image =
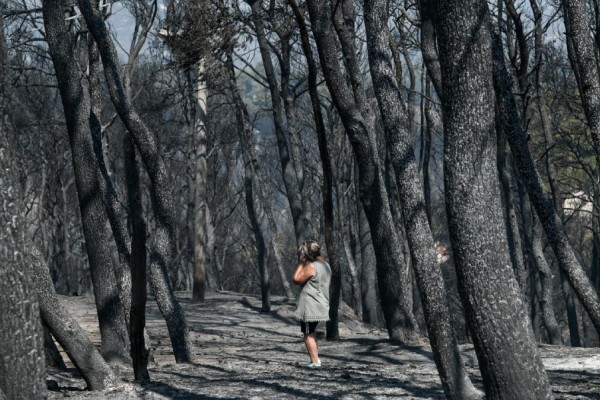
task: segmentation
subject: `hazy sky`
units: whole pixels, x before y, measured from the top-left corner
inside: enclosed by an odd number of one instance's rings
[[[112,14],[108,20],[111,30],[115,35],[120,45],[118,49],[120,57],[124,60],[125,56],[123,49],[128,50],[133,32],[134,24],[134,20],[132,16],[120,1],[113,1],[111,6],[112,8]],[[163,0],[159,0],[159,9],[158,18],[162,17],[165,6]]]

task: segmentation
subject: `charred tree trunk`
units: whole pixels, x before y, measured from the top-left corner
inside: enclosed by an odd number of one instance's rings
[[[563,220],[563,211],[557,186],[556,170],[551,158],[555,142],[550,114],[546,102],[546,96],[541,84],[541,77],[543,61],[543,51],[544,47],[542,22],[543,16],[536,0],[529,0],[534,16],[535,28],[534,32],[535,58],[537,65],[535,76],[535,83],[538,100],[537,106],[544,135],[545,148],[544,159],[550,192],[554,207],[561,221]],[[540,277],[542,289],[540,303],[542,310],[542,316],[547,330],[550,343],[555,344],[560,344],[560,336],[554,314],[552,291],[552,274],[542,250],[536,250],[540,254],[536,256],[538,271]],[[567,316],[569,322],[575,320],[575,325],[568,324],[572,335],[572,343],[579,343],[577,321],[576,315]],[[573,302],[573,292],[567,284],[568,291],[564,293],[567,305]],[[534,242],[536,234],[541,228],[538,218],[534,216]],[[574,307],[567,307],[567,313],[571,314],[576,311]],[[561,271],[561,281],[565,281],[564,275]],[[538,246],[534,243],[534,249]]]
[[[421,49],[424,63],[426,66],[427,74],[434,87],[436,93],[441,97],[442,89],[441,68],[437,52],[436,40],[435,35],[435,30],[431,15],[435,11],[436,3],[431,0],[421,0],[420,3],[421,29]]]
[[[128,337],[123,306],[117,286],[110,249],[110,238],[106,229],[106,216],[103,202],[101,197],[100,180],[94,152],[89,122],[90,112],[90,98],[81,83],[83,79],[74,56],[74,42],[64,18],[63,8],[64,4],[61,0],[49,0],[44,2],[44,17],[48,45],[55,69],[62,100],[69,136],[85,241],[93,284],[102,341],[102,353],[109,360],[127,361],[129,357]]]
[[[254,198],[253,181],[255,174],[257,161],[254,152],[252,129],[246,107],[239,93],[236,81],[233,60],[230,51],[227,55],[227,64],[226,66],[235,107],[236,121],[244,167],[244,186],[246,207],[252,230],[255,238],[255,242],[257,253],[257,260],[261,283],[261,295],[262,303],[261,312],[268,313],[271,311],[270,300],[270,285],[269,276],[265,259],[265,244],[261,226],[256,212]]]
[[[352,251],[350,241],[351,234],[348,219],[344,217],[344,213],[347,207],[345,198],[347,195],[345,194],[341,184],[336,182],[337,206],[338,224],[340,228],[340,238],[348,266],[348,270],[350,275],[352,295],[353,307],[358,317],[362,320],[363,315],[363,311],[361,287],[361,281],[358,275],[358,269]]]
[[[26,250],[24,216],[25,208],[17,174],[15,128],[12,122],[13,91],[10,82],[10,66],[3,21],[0,17],[0,184],[2,188],[0,192],[0,222],[4,228],[0,232],[0,327],[0,340],[3,345],[3,354],[0,358],[0,399],[46,399],[45,364],[52,365],[54,359],[51,350],[56,348],[50,334],[41,326],[38,299],[32,288],[30,269],[23,262],[23,251]],[[46,345],[49,336],[50,344]],[[65,367],[63,363],[57,367]],[[46,353],[46,363],[43,357]]]
[[[118,59],[114,45],[99,11],[92,7],[90,0],[79,0],[79,7],[85,19],[86,23],[98,46],[111,99],[119,116],[133,138],[142,158],[152,185],[152,203],[156,221],[156,229],[150,255],[150,281],[160,309],[167,323],[176,362],[190,362],[192,358],[187,324],[183,310],[174,295],[168,280],[168,265],[173,262],[173,250],[175,246],[175,210],[169,182],[164,163],[159,151],[157,139],[144,123],[134,109],[128,96],[121,78]]]
[[[520,125],[516,105],[510,86],[510,79],[505,65],[501,41],[499,35],[493,33],[493,72],[496,95],[500,116],[519,174],[520,179],[526,188],[529,198],[545,230],[546,235],[555,254],[560,267],[578,296],[594,325],[596,330],[600,332],[600,301],[598,294],[592,286],[589,279],[575,255],[556,210],[553,200],[544,188],[528,147],[527,139],[522,126]]]
[[[30,278],[23,273],[17,262],[10,261],[3,257],[0,267],[0,328],[0,339],[3,349],[0,359],[0,391],[9,399],[46,399],[45,367],[43,333],[40,321],[38,303],[30,286]],[[11,210],[2,210],[3,214]],[[7,190],[5,186],[3,192]]]
[[[297,115],[298,111],[295,105],[295,95],[293,85],[295,81],[292,75],[291,57],[294,49],[292,41],[296,27],[293,22],[296,15],[282,22],[274,30],[280,38],[280,43],[281,51],[278,55],[280,69],[281,95],[285,112],[290,149],[290,153],[294,169],[298,184],[298,192],[301,196],[301,203],[303,216],[305,219],[305,234],[309,237],[315,238],[319,237],[318,228],[319,230],[319,220],[313,220],[313,208],[310,196],[303,196],[306,182],[305,168],[304,164],[306,160],[301,129],[301,125]],[[307,58],[307,65],[310,70],[309,62]],[[301,41],[302,40],[302,31],[300,31]],[[310,93],[310,81],[309,84],[309,95]]]
[[[129,267],[131,276],[132,287],[131,292],[129,334],[131,346],[131,351],[135,380],[142,382],[151,380],[147,369],[150,343],[146,341],[144,332],[147,295],[146,290],[147,281],[146,238],[146,226],[143,214],[143,205],[141,196],[140,179],[136,160],[134,142],[128,137],[124,137],[124,152],[127,194],[129,210],[129,216],[132,235],[130,263]]]
[[[271,239],[273,252],[276,262],[278,270],[286,296],[289,300],[293,300],[295,297],[288,279],[288,275],[285,270],[284,267],[287,263],[281,253],[278,235],[279,230],[277,227],[273,214],[272,206],[268,199],[268,194],[264,193],[266,191],[258,189],[257,193],[264,210],[268,223],[269,229],[273,235]]]
[[[488,8],[484,1],[450,0],[436,3],[436,7],[429,9],[438,39],[442,80],[441,94],[444,124],[445,165],[444,174],[449,231],[457,270],[458,283],[470,330],[472,334],[487,397],[491,399],[510,398],[551,398],[548,380],[533,335],[528,313],[522,302],[518,285],[511,270],[497,177],[494,105]]]
[[[379,294],[378,292],[377,271],[374,267],[374,252],[371,234],[367,218],[361,205],[357,203],[359,247],[360,245],[361,261],[360,285],[363,314],[363,321],[378,327],[384,326],[381,317],[381,310],[378,303]]]
[[[108,365],[83,330],[60,302],[55,291],[46,266],[41,255],[34,247],[24,260],[28,265],[32,282],[37,294],[41,317],[53,336],[65,351],[86,382],[88,390],[102,390],[114,386],[116,382],[116,378]]]
[[[288,0],[288,4],[291,6],[297,23],[299,27],[303,51],[307,61],[308,71],[308,85],[312,108],[314,118],[323,173],[322,196],[325,231],[325,243],[332,272],[330,291],[330,320],[327,324],[326,339],[339,339],[338,322],[338,313],[341,291],[341,272],[337,258],[337,251],[334,240],[333,181],[333,176],[329,151],[327,145],[327,136],[318,93],[318,68],[311,48],[307,26],[302,13],[294,0]]]
[[[276,138],[281,166],[283,179],[286,191],[287,198],[289,202],[294,225],[297,245],[305,240],[308,232],[307,229],[306,210],[303,209],[301,198],[303,194],[299,192],[298,178],[292,164],[290,154],[289,146],[286,136],[286,127],[284,119],[285,111],[282,103],[280,90],[270,52],[261,14],[262,9],[260,0],[249,0],[246,2],[250,5],[252,12],[252,19],[261,55],[270,93]]]
[[[100,58],[97,47],[91,36],[88,36],[89,89],[90,103],[90,111],[89,122],[96,162],[98,167],[97,173],[99,189],[105,205],[105,209],[111,226],[119,260],[119,265],[114,265],[115,275],[123,307],[126,326],[129,326],[131,295],[131,276],[129,270],[129,263],[130,251],[129,240],[123,213],[120,209],[120,205],[105,162],[102,135],[101,117],[102,103],[100,88]]]
[[[541,285],[541,292],[539,301],[544,325],[547,331],[549,343],[555,345],[560,345],[561,341],[560,332],[554,311],[552,298],[553,294],[552,273],[544,255],[542,239],[542,228],[537,216],[533,212],[532,219],[532,251],[535,258],[535,262]]]
[[[431,186],[430,172],[429,170],[431,159],[431,154],[434,126],[435,128],[434,122],[431,97],[432,96],[431,85],[431,80],[426,76],[424,107],[425,120],[424,135],[422,143],[423,148],[422,166],[423,188],[425,208],[430,229],[433,229],[432,222]]]
[[[401,247],[391,214],[378,153],[373,123],[362,115],[369,115],[366,99],[362,84],[354,74],[350,73],[354,94],[347,86],[344,78],[341,74],[337,56],[335,35],[331,21],[330,3],[308,0],[307,5],[325,79],[333,100],[352,144],[359,165],[360,181],[359,196],[369,222],[377,263],[377,271],[381,304],[383,309],[390,338],[402,341],[410,341],[418,337],[418,326],[412,311],[407,289],[410,283],[403,273]],[[355,57],[345,51],[348,64]],[[343,36],[343,42],[348,42],[347,31]],[[346,43],[347,51],[350,46]]]
[[[46,325],[42,322],[42,328],[44,332],[44,341],[45,353],[46,365],[56,368],[63,371],[67,369],[66,365],[59,351],[49,330]]]
[[[402,99],[390,60],[387,4],[385,0],[366,0],[364,4],[365,21],[368,55],[373,85],[382,117],[387,143],[392,159],[400,201],[400,208],[414,272],[419,290],[429,337],[437,368],[447,397],[451,399],[462,399],[477,398],[481,396],[471,383],[461,358],[450,320],[446,297],[446,290],[441,272],[437,264],[435,248],[431,231],[429,227],[422,188],[412,144],[412,133],[406,129],[412,125],[407,120],[407,109]]]
[[[525,266],[519,228],[519,224],[514,206],[513,193],[513,188],[511,184],[510,155],[506,148],[506,141],[502,126],[497,117],[497,136],[498,144],[497,159],[498,171],[503,208],[505,215],[505,225],[507,229],[507,236],[510,258],[512,267],[522,292],[523,299],[528,305],[527,292],[527,277],[528,273]]]
[[[600,74],[595,54],[595,43],[589,27],[588,13],[585,0],[562,0],[566,37],[571,40],[570,54],[573,70],[578,72],[580,94],[583,108],[590,131],[594,148],[596,152],[596,161],[600,166]],[[600,325],[595,324],[596,330],[600,332]]]

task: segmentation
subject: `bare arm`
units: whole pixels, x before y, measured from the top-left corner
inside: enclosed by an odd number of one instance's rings
[[[295,270],[294,274],[292,279],[294,284],[299,285],[303,285],[315,275],[314,263],[305,264],[305,260],[301,259]]]

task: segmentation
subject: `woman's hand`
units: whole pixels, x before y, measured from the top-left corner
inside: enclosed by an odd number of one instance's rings
[[[300,261],[300,262],[297,266],[294,274],[292,279],[294,284],[299,285],[303,285],[315,275],[314,265],[313,263],[305,264],[306,259]]]

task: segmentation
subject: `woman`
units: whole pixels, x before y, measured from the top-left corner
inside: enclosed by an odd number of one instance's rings
[[[305,241],[301,245],[298,251],[300,260],[295,270],[293,277],[293,283],[303,286],[297,300],[297,308],[295,314],[296,318],[300,321],[301,330],[304,335],[304,342],[310,357],[311,362],[307,365],[311,368],[317,368],[321,367],[321,362],[318,356],[318,350],[315,331],[318,322],[324,322],[329,320],[329,287],[331,279],[331,269],[328,263],[321,257],[320,250],[320,246],[314,241]]]

